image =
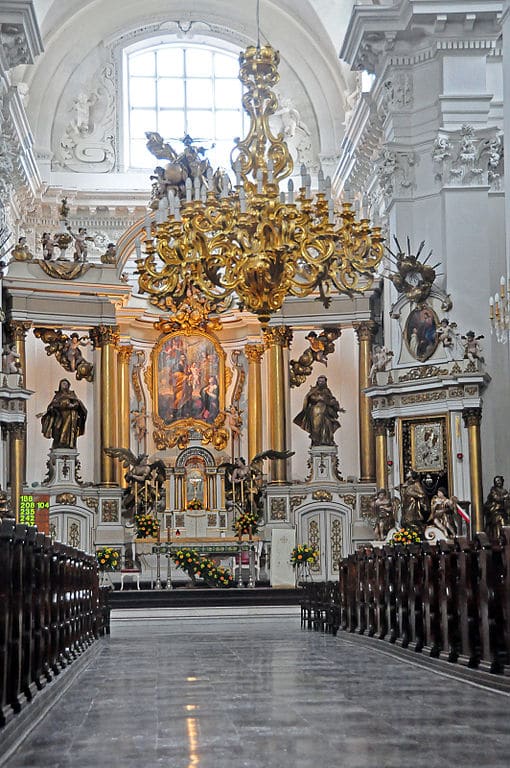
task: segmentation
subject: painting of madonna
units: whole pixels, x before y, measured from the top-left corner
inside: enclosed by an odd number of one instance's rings
[[[429,359],[436,349],[438,344],[437,327],[438,329],[438,319],[436,314],[433,309],[426,305],[423,305],[412,310],[407,320],[405,328],[405,337],[407,348],[413,357],[421,362]]]
[[[174,334],[164,341],[159,351],[157,359],[158,364],[157,377],[158,394],[157,399],[159,416],[167,425],[179,420],[191,418],[201,420],[212,424],[221,410],[221,395],[220,386],[222,371],[222,362],[213,342],[205,336],[197,334],[190,335]]]

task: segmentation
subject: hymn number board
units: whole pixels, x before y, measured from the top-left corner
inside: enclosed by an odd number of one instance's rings
[[[39,532],[49,535],[50,531],[49,520],[50,498],[49,494],[25,494],[20,496],[19,515],[19,522],[24,525],[37,526]]]

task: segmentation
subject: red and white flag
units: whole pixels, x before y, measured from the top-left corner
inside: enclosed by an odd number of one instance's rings
[[[455,503],[455,509],[456,511],[465,522],[469,524],[470,522],[470,517],[468,513],[456,502]]]

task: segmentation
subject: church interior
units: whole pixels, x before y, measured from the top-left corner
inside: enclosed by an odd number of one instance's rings
[[[510,744],[498,697],[509,695],[510,654],[510,437],[507,419],[510,367],[510,217],[503,135],[510,124],[510,21],[508,1],[338,0],[165,0],[0,0],[0,267],[2,347],[0,402],[0,737],[6,745],[0,766],[162,765],[183,766],[309,766],[316,762],[369,768],[397,766],[506,765]],[[138,685],[143,703],[135,721],[132,709]],[[356,690],[365,673],[372,692]],[[466,730],[455,722],[462,702]],[[408,714],[409,733],[397,726]],[[175,725],[163,717],[175,709]]]

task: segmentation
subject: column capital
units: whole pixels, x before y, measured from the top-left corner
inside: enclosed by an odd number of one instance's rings
[[[250,343],[245,346],[244,351],[245,355],[249,362],[256,363],[260,363],[263,357],[264,353],[264,344],[259,344]]]
[[[117,345],[119,341],[119,327],[116,325],[99,325],[90,329],[90,337],[95,348],[101,348],[110,344]]]
[[[25,422],[12,422],[7,424],[2,425],[9,434],[11,438],[21,440],[25,439],[26,431],[26,427]]]
[[[375,436],[380,436],[385,437],[387,428],[386,419],[373,419],[373,421]]]
[[[480,426],[481,422],[482,415],[482,411],[481,407],[473,407],[469,408],[463,408],[462,415],[464,422],[466,428],[473,426]]]
[[[7,331],[11,338],[15,341],[24,341],[26,337],[28,331],[32,326],[32,322],[29,321],[11,320],[6,324]]]
[[[122,363],[127,364],[130,362],[133,352],[133,345],[129,344],[120,344],[117,349],[119,361]]]
[[[289,347],[293,337],[293,333],[290,327],[286,326],[276,326],[265,329],[263,332],[264,343],[266,348],[276,346],[280,346],[284,349]]]
[[[358,338],[358,342],[365,341],[372,341],[378,329],[378,325],[375,321],[371,320],[367,320],[365,321],[358,321],[353,323],[353,328],[356,333]]]

